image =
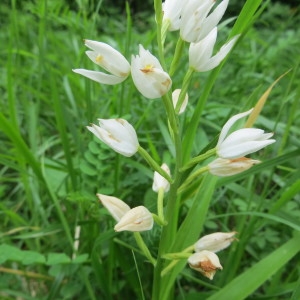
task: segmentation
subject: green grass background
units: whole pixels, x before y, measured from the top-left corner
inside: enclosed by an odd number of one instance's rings
[[[156,54],[153,11],[139,11],[123,4],[119,10],[111,7],[107,1],[12,1],[0,3],[0,201],[0,299],[150,299],[152,270],[137,250],[131,233],[116,234],[112,229],[114,222],[105,209],[100,207],[95,196],[96,192],[113,195],[125,200],[130,206],[144,204],[151,210],[155,209],[155,194],[151,191],[152,173],[138,156],[127,158],[121,157],[93,138],[84,127],[98,118],[124,117],[133,124],[138,133],[140,143],[159,162],[172,162],[173,151],[161,100],[149,101],[137,93],[130,79],[118,86],[99,85],[71,72],[74,67],[94,68],[85,55],[84,38],[106,42],[122,52],[130,61],[130,54],[137,54],[139,42]],[[224,270],[211,282],[186,267],[179,277],[175,287],[176,299],[286,299],[299,299],[300,281],[299,251],[300,209],[300,73],[299,69],[300,49],[299,7],[262,1],[267,6],[254,25],[237,45],[223,67],[208,98],[193,147],[194,154],[213,139],[229,116],[253,106],[268,87],[285,71],[292,69],[273,89],[256,126],[275,133],[276,143],[256,155],[263,163],[242,174],[218,180],[208,216],[204,223],[204,232],[237,230],[239,241],[220,254]],[[189,104],[183,122],[189,121],[209,74],[194,75]],[[219,45],[224,42],[234,22],[236,8],[234,0],[228,9],[229,24],[222,24],[219,36]],[[160,230],[155,227],[153,231],[143,234],[151,252],[156,253]],[[170,64],[176,40],[175,34],[171,34],[166,43],[166,62]],[[180,88],[180,79],[187,64],[183,57],[173,81],[173,88]],[[81,227],[78,253],[73,249],[76,226]],[[240,287],[254,278],[258,281],[247,289]],[[188,200],[183,208],[183,214],[190,206]]]

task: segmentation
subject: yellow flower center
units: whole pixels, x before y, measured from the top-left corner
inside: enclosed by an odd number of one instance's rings
[[[146,65],[145,66],[143,69],[140,70],[144,73],[148,73],[153,71],[154,66],[150,64]]]

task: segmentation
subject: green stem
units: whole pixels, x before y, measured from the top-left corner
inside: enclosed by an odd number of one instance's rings
[[[180,109],[184,101],[185,97],[187,93],[188,88],[190,84],[194,70],[193,68],[189,68],[183,80],[182,88],[180,93],[178,101],[176,105],[175,112],[177,114],[179,114]]]
[[[208,171],[210,167],[206,166],[204,167],[203,167],[197,170],[187,178],[187,179],[180,187],[178,191],[180,193],[184,191],[190,184],[191,183],[198,177],[202,174]]]
[[[139,145],[138,152],[147,162],[151,167],[167,180],[168,180],[168,182],[172,183],[173,181],[169,174],[159,166],[156,162],[149,154],[145,149],[140,146]]]
[[[165,68],[164,49],[162,37],[162,20],[163,16],[162,7],[162,1],[160,0],[154,0],[155,17],[156,19],[157,28],[156,33],[157,31],[157,37],[158,51],[160,62],[164,70]]]
[[[137,244],[145,256],[153,265],[154,266],[156,265],[156,261],[152,256],[148,248],[144,242],[142,236],[141,238],[141,234],[138,232],[134,232],[134,236]]]
[[[164,188],[159,188],[158,193],[157,202],[157,206],[158,216],[163,222],[164,220],[163,203],[164,197]]]
[[[189,169],[195,165],[212,156],[216,154],[216,148],[212,148],[214,149],[211,149],[206,152],[205,153],[193,158],[185,165],[180,169],[181,172],[185,171]]]
[[[180,38],[179,38],[177,42],[173,59],[171,63],[170,69],[169,72],[169,76],[172,77],[176,70],[178,66],[180,59],[182,56],[183,48],[184,50],[185,41]]]

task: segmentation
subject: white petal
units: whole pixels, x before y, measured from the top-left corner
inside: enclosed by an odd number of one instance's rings
[[[109,45],[105,43],[94,41],[89,40],[85,40],[85,45],[94,51],[94,55],[91,55],[92,51],[88,51],[87,54],[91,60],[98,64],[108,71],[114,75],[121,77],[127,77],[130,71],[130,65],[124,56],[118,51]],[[100,55],[103,59],[103,63],[96,62],[96,57]]]
[[[231,242],[235,240],[234,236],[236,235],[236,232],[225,232],[227,233],[221,232],[217,232],[204,236],[197,241],[195,245],[195,251],[198,252],[205,250],[211,251],[215,253],[220,251],[230,246]]]
[[[222,145],[221,147],[217,152],[220,157],[224,158],[233,159],[245,156],[249,154],[257,151],[275,142],[275,140],[271,139],[270,140],[262,141],[252,141],[244,142],[240,144],[233,145],[226,147],[222,148]]]
[[[137,232],[144,231],[152,229],[153,225],[153,219],[152,215],[146,207],[142,206],[139,206],[132,209],[126,213],[114,227],[115,231],[130,231]]]
[[[107,74],[102,72],[94,71],[83,69],[73,69],[73,72],[80,74],[99,83],[111,85],[114,85],[122,82],[127,78],[125,77],[118,77],[114,75]]]
[[[246,112],[235,115],[228,120],[223,127],[220,134],[217,146],[221,144],[225,138],[228,133],[230,129],[236,121],[248,115],[252,112],[253,108]]]
[[[218,24],[225,12],[227,8],[229,1],[230,0],[223,0],[214,10],[209,16],[207,16],[203,23],[201,27],[201,30],[199,35],[198,40],[200,40],[208,34],[214,27],[218,25]]]
[[[116,221],[119,221],[129,210],[130,212],[130,207],[123,201],[115,197],[105,195],[101,194],[97,194],[97,196],[101,203],[105,206]]]
[[[221,62],[227,55],[231,50],[235,43],[238,37],[238,36],[233,37],[228,43],[224,44],[219,51],[219,52],[209,59],[206,63],[202,65],[201,70],[203,72],[208,71],[218,66]]]
[[[191,43],[189,49],[189,65],[193,68],[198,71],[202,71],[203,70],[203,66],[208,62],[212,54],[214,46],[216,41],[217,35],[217,28],[215,27],[206,37],[199,42],[197,43]]]

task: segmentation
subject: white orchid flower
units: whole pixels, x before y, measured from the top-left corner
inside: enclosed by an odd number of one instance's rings
[[[235,131],[227,136],[228,133],[233,124],[238,120],[250,114],[253,109],[246,112],[238,114],[230,118],[223,127],[220,134],[218,142],[216,147],[218,156],[225,159],[234,159],[246,156],[246,155],[257,151],[275,142],[275,139],[270,139],[273,135],[273,133],[264,133],[264,130],[260,129],[252,128],[243,128]]]
[[[197,252],[191,255],[188,259],[188,263],[192,269],[194,269],[199,272],[203,275],[211,280],[212,280],[217,270],[221,270],[223,269],[220,263],[218,256],[213,252],[205,250],[199,252]]]
[[[214,10],[209,16],[208,14],[216,2],[213,0],[189,0],[185,5],[182,11],[181,21],[180,28],[180,34],[182,39],[188,42],[192,43],[196,43],[203,39],[219,22],[224,14],[226,9],[228,5],[229,0],[223,0]]]
[[[144,231],[151,230],[153,226],[153,217],[149,210],[146,207],[142,206],[138,206],[128,211],[119,221],[115,226],[114,228],[116,232],[123,231],[128,231],[139,232]]]
[[[133,155],[137,152],[139,145],[136,132],[132,125],[123,119],[98,119],[100,127],[94,124],[90,125],[92,126],[87,126],[87,129],[93,133],[99,139],[110,147],[115,151],[127,157],[129,157]]]
[[[167,73],[163,71],[162,67],[157,58],[150,53],[149,51],[144,49],[142,45],[139,45],[139,55],[136,56],[132,55],[131,66],[131,70],[132,78],[136,87],[143,96],[150,99],[160,98],[162,96],[167,93],[171,86],[172,82],[170,77]]]
[[[208,164],[209,172],[213,175],[222,177],[235,175],[240,173],[251,168],[254,165],[260,163],[260,161],[244,157],[239,157],[241,158],[230,159],[218,158]]]
[[[74,69],[73,71],[95,81],[103,84],[114,85],[123,82],[127,78],[130,73],[130,64],[122,54],[109,45],[105,43],[89,40],[85,40],[85,45],[92,50],[86,51],[87,56],[95,63],[111,74],[109,74],[102,72],[83,69]]]
[[[190,67],[199,72],[205,72],[217,67],[230,51],[234,45],[238,37],[238,36],[233,37],[230,41],[223,45],[219,51],[214,55],[212,56],[214,46],[216,41],[217,35],[217,27],[215,27],[207,36],[197,43],[191,43],[189,49],[189,63]]]
[[[228,233],[220,232],[218,232],[207,235],[206,235],[201,238],[194,244],[195,252],[199,252],[205,250],[207,250],[215,253],[220,251],[228,247],[235,239],[236,232],[226,232]]]

